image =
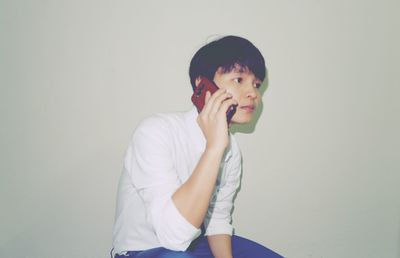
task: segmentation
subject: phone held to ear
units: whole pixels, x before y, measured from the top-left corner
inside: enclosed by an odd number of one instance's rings
[[[206,93],[208,90],[211,94],[211,95],[219,89],[217,85],[211,81],[206,78],[202,76],[198,86],[196,88],[191,98],[191,99],[193,103],[196,107],[199,113],[201,112],[205,104],[205,99]],[[227,116],[227,121],[229,125],[233,116],[236,111],[236,109],[237,105],[231,105],[228,109],[226,114]]]

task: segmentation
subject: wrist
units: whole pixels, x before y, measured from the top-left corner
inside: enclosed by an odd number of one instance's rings
[[[225,148],[218,147],[216,146],[212,146],[206,145],[206,147],[204,153],[209,154],[216,157],[222,157],[225,151]]]

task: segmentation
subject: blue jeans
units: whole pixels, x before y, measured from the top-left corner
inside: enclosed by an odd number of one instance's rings
[[[116,254],[114,258],[184,258],[214,258],[208,244],[207,238],[203,236],[198,239],[189,247],[187,251],[173,251],[162,247],[141,251],[130,251],[124,255],[120,255]],[[259,244],[250,240],[238,236],[232,235],[232,250],[234,258],[281,258],[284,257]]]

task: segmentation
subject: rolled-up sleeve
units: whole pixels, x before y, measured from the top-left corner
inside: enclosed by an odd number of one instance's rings
[[[226,234],[231,235],[233,234],[232,217],[232,213],[234,202],[234,200],[240,185],[241,174],[242,170],[241,161],[241,155],[236,142],[232,141],[233,149],[235,153],[225,168],[226,178],[220,182],[223,183],[216,190],[211,201],[204,223],[206,230],[205,235],[209,235]]]
[[[175,168],[172,155],[172,150],[174,147],[169,134],[168,125],[159,118],[151,118],[142,122],[135,132],[125,160],[125,165],[133,183],[144,203],[147,222],[152,226],[157,237],[161,245],[168,249],[181,251],[186,250],[192,241],[199,235],[201,231],[188,222],[178,211],[172,200],[172,196],[182,183],[180,181]]]

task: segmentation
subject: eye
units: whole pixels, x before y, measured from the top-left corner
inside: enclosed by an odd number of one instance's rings
[[[261,86],[261,83],[256,83],[255,86],[258,90]]]
[[[233,79],[235,82],[240,84],[241,83],[243,79],[240,77],[235,78]]]

